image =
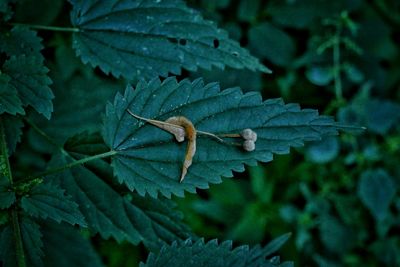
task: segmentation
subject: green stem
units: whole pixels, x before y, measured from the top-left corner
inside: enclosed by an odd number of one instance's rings
[[[21,23],[10,23],[10,25],[17,26],[23,26],[28,27],[32,29],[43,30],[55,31],[70,32],[79,32],[80,30],[79,28],[65,27],[48,26],[42,25],[27,24]]]
[[[33,176],[30,176],[24,179],[20,179],[17,183],[25,183],[33,180],[39,178],[66,170],[93,160],[99,159],[112,156],[118,153],[112,150],[107,152],[100,154],[95,155],[78,160],[73,159],[75,160],[68,164],[48,170]],[[24,119],[32,128],[34,130],[40,135],[48,142],[56,147],[66,156],[72,158],[66,150],[61,146],[52,138],[49,136],[42,130],[32,121],[24,116]]]
[[[68,154],[61,145],[58,144],[54,139],[49,136],[42,130],[32,121],[28,118],[27,117],[23,117],[24,121],[29,125],[31,126],[34,131],[35,131],[41,136],[49,143],[54,146],[58,148],[64,155],[68,155]]]
[[[333,54],[334,74],[334,82],[335,92],[337,100],[341,101],[343,99],[342,88],[341,75],[340,54],[340,42],[341,26],[338,26],[336,34],[336,40],[333,46]]]
[[[0,166],[1,174],[9,180],[10,184],[14,183],[13,182],[13,181],[10,164],[8,158],[7,146],[5,138],[5,134],[2,121],[0,117],[0,154],[1,152],[0,159]]]
[[[16,250],[16,254],[17,262],[18,267],[25,267],[26,263],[23,245],[21,233],[19,225],[18,215],[15,205],[10,213],[11,215],[14,237]],[[13,180],[9,161],[5,137],[5,134],[2,121],[0,117],[0,148],[1,154],[0,163],[2,174],[7,177],[11,185],[13,184]]]
[[[60,172],[85,163],[91,161],[95,160],[112,156],[118,153],[119,152],[115,151],[112,150],[107,152],[88,157],[78,160],[76,160],[68,164],[58,167],[51,169],[33,176],[29,177],[26,179],[20,180],[22,181],[26,180],[30,180],[42,177]]]
[[[11,215],[13,228],[15,243],[15,248],[17,259],[17,263],[18,267],[26,267],[26,262],[23,245],[21,232],[19,222],[18,214],[15,208],[11,211]]]

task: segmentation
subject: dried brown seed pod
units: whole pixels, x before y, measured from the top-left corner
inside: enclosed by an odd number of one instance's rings
[[[244,150],[250,152],[250,151],[254,151],[255,149],[255,142],[251,140],[246,140],[244,141],[242,146]]]

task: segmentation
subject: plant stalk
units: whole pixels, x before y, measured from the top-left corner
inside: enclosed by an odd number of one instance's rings
[[[17,263],[18,267],[26,267],[26,260],[23,245],[21,232],[20,228],[18,215],[17,211],[14,207],[10,212],[11,214],[15,243],[15,248],[17,260]]]
[[[336,40],[333,45],[333,54],[334,74],[334,80],[335,94],[338,101],[340,102],[343,100],[342,83],[341,78],[340,47],[340,43],[341,43],[340,39],[342,28],[341,24],[337,26],[336,32],[335,36]]]
[[[18,217],[18,213],[15,206],[14,206],[10,212],[11,217],[14,236],[16,252],[16,258],[18,267],[26,267],[26,263],[25,256],[22,239],[19,223]],[[0,163],[1,173],[8,178],[11,185],[13,185],[13,180],[10,165],[8,158],[7,146],[6,145],[5,134],[2,121],[0,117],[0,150],[1,154]]]
[[[23,26],[28,27],[32,29],[43,30],[53,31],[70,32],[80,32],[80,28],[66,27],[49,26],[41,25],[30,24],[18,23],[10,23],[10,25],[15,26]]]
[[[62,166],[47,170],[47,171],[38,174],[27,178],[26,180],[33,180],[31,179],[33,179],[42,177],[60,172],[77,166],[93,160],[104,158],[112,156],[118,153],[117,151],[112,150],[107,152],[88,157],[78,160],[72,162]],[[22,180],[20,181],[24,181],[26,179]]]

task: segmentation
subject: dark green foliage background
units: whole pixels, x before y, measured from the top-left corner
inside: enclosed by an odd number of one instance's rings
[[[345,134],[314,143],[303,149],[296,149],[288,156],[277,156],[271,164],[248,168],[246,174],[237,174],[239,181],[228,181],[213,187],[201,198],[193,195],[179,202],[185,212],[185,216],[197,233],[232,239],[239,242],[256,243],[282,232],[292,232],[293,236],[282,252],[283,257],[294,261],[297,266],[398,266],[400,262],[400,202],[399,191],[400,173],[398,167],[400,156],[399,112],[400,104],[400,20],[400,6],[398,2],[381,0],[369,1],[322,1],[314,0],[292,1],[195,1],[207,14],[249,48],[251,53],[261,58],[273,71],[272,75],[233,70],[204,72],[199,75],[227,86],[238,85],[249,90],[260,90],[265,97],[283,97],[286,102],[300,102],[305,106],[319,109],[322,114],[334,115],[338,120],[366,126],[368,130],[363,135]],[[338,99],[335,94],[333,47],[326,48],[321,54],[322,47],[334,41],[337,29],[334,25],[346,11],[349,17],[342,19],[343,27],[340,37],[352,43],[340,44],[340,64],[343,99]]]
[[[257,90],[266,98],[282,97],[287,102],[301,103],[302,107],[318,109],[321,114],[335,116],[339,122],[368,127],[364,133],[346,133],[310,144],[305,148],[292,150],[290,155],[276,156],[273,162],[253,167],[247,167],[244,173],[235,173],[235,179],[225,179],[222,184],[210,186],[209,190],[197,190],[198,194],[186,194],[184,198],[172,197],[184,215],[184,220],[196,235],[206,239],[233,240],[233,245],[266,243],[275,237],[291,231],[292,236],[279,253],[283,259],[294,261],[296,266],[400,266],[400,172],[398,166],[400,159],[400,4],[394,0],[369,0],[328,1],[318,0],[284,1],[240,0],[191,0],[187,3],[201,12],[205,18],[216,21],[220,27],[228,31],[231,38],[238,41],[272,70],[272,74],[227,68],[223,70],[216,69],[191,72],[184,70],[178,79],[203,77],[206,82],[220,82],[222,88],[240,86],[244,91]],[[112,98],[115,91],[124,89],[125,82],[103,74],[98,67],[94,70],[82,64],[71,47],[72,39],[70,33],[40,31],[39,35],[43,40],[43,53],[53,83],[50,87],[56,97],[53,101],[54,110],[51,125],[41,116],[30,116],[31,120],[59,142],[64,143],[68,137],[86,130],[96,130],[104,108],[96,104]],[[21,0],[12,5],[15,11],[13,22],[70,27],[69,4],[63,0],[48,1]],[[126,242],[119,243],[84,232],[84,238],[89,239],[107,266],[135,266],[146,260],[148,253],[143,245],[135,246]],[[26,126],[22,141],[30,146],[18,147],[11,160],[17,176],[32,170],[43,170],[54,148]],[[63,99],[77,99],[67,107],[82,112],[79,123],[64,114]],[[57,233],[62,227],[52,225],[44,234],[47,239],[46,248],[57,242]],[[71,230],[71,245],[83,239],[70,228],[62,228],[67,236]],[[18,129],[23,123],[7,116],[3,119]],[[86,256],[97,260],[89,246]],[[76,155],[91,155],[90,151],[82,149]],[[15,136],[9,143],[17,143],[19,137]],[[97,91],[84,91],[89,87],[94,87]],[[49,110],[39,110],[48,117]],[[54,255],[48,262],[58,262]],[[334,48],[339,39],[341,44]]]

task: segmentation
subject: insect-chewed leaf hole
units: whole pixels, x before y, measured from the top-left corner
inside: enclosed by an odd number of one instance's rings
[[[176,44],[178,43],[178,39],[176,38],[167,38],[169,42]]]
[[[187,44],[187,40],[185,39],[180,39],[179,42],[180,45],[185,46]]]
[[[220,44],[218,39],[214,39],[213,42],[213,44],[214,48],[218,48]]]

